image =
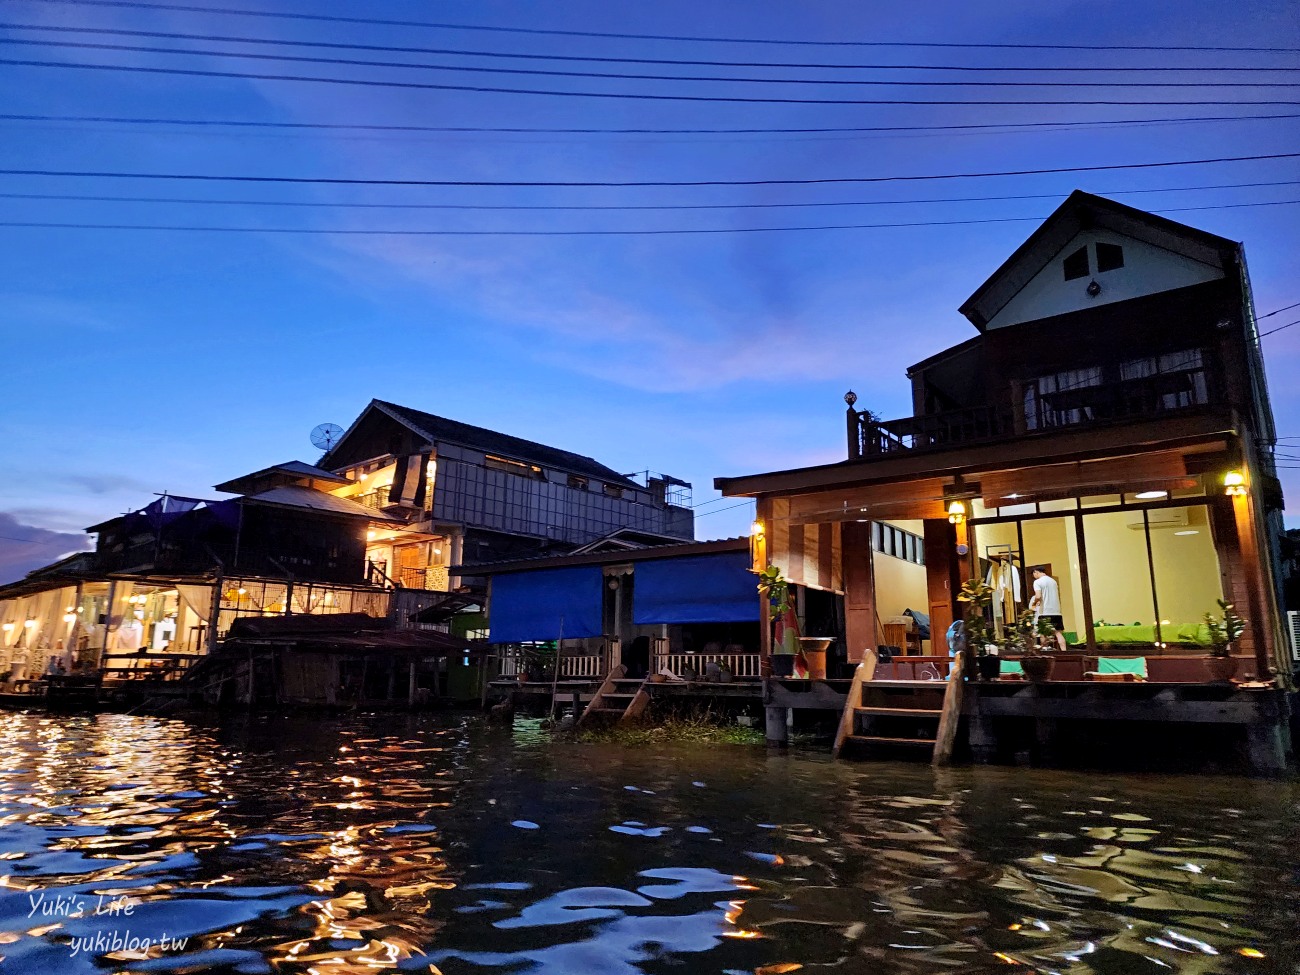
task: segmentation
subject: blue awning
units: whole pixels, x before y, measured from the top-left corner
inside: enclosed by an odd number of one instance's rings
[[[703,623],[710,622],[757,622],[759,615],[759,600],[756,577],[750,570],[750,558],[748,552],[729,552],[720,554],[664,559],[637,563],[634,571],[633,616],[635,624]]]
[[[603,571],[597,566],[501,574],[492,578],[489,611],[489,640],[493,643],[510,643],[580,638],[602,636]]]

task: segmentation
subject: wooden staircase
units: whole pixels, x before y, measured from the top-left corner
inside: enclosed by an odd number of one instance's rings
[[[638,717],[645,711],[650,699],[646,686],[648,679],[626,677],[626,667],[621,664],[611,668],[610,673],[578,720],[578,726],[593,724],[597,721],[616,722],[628,722]]]
[[[961,706],[964,660],[960,655],[953,660],[946,681],[875,679],[879,661],[876,652],[871,650],[857,667],[842,716],[833,751],[834,757],[840,757],[846,747],[896,756],[901,753],[928,753],[933,765],[947,764],[951,760]]]

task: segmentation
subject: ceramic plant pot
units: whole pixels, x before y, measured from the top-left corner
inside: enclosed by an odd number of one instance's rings
[[[997,680],[1000,673],[1000,660],[997,656],[989,655],[985,655],[976,658],[976,664],[980,679],[987,681],[992,681]]]
[[[808,666],[808,677],[813,680],[826,680],[826,659],[827,651],[833,641],[831,638],[805,637],[800,639],[801,648]]]
[[[1027,656],[1022,658],[1021,664],[1027,679],[1035,681],[1044,681],[1050,678],[1054,661],[1048,656]]]
[[[772,676],[776,678],[788,678],[793,675],[795,655],[791,654],[774,654],[770,656]]]

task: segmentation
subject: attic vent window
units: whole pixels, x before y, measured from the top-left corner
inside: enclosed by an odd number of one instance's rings
[[[1089,276],[1089,269],[1088,252],[1086,246],[1075,251],[1064,259],[1063,264],[1064,280],[1068,281]]]
[[[622,486],[606,483],[603,486],[603,491],[605,495],[614,498],[622,498],[624,494]]]
[[[571,474],[567,478],[567,486],[571,488],[582,490],[587,490],[589,485],[588,479],[579,475]]]
[[[1096,248],[1097,266],[1098,272],[1106,272],[1124,267],[1123,246],[1108,243],[1098,242]]]

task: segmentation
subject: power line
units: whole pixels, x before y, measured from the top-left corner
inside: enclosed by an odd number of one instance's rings
[[[119,196],[82,194],[0,192],[0,199],[82,202],[181,204],[190,205],[238,205],[319,209],[377,209],[410,210],[589,212],[779,209],[907,205],[1059,199],[1059,193],[905,199],[901,200],[865,200],[770,203],[664,204],[584,204],[564,205],[411,203],[407,202],[390,203],[267,200],[249,198],[237,199],[217,199],[197,197]],[[1300,185],[1300,180],[1278,181],[1122,190],[1099,190],[1097,195],[1114,196]],[[1273,205],[1267,201],[1245,205]]]
[[[24,221],[2,221],[0,228],[138,231],[167,231],[355,236],[464,237],[559,237],[670,236],[874,229],[972,225],[1045,220],[1046,216],[1032,216],[939,221],[923,221],[864,224],[834,224],[811,226],[793,226],[624,230],[449,230],[292,228],[282,227],[92,223]],[[1152,212],[1165,213],[1257,206],[1300,204],[1298,199],[1257,204],[1231,204],[1160,209]]]
[[[1261,333],[1259,337],[1262,338],[1276,333],[1296,325],[1300,323],[1300,319],[1297,320]]]
[[[1271,317],[1285,311],[1287,311],[1300,306],[1300,302],[1297,302],[1272,311],[1266,314],[1258,316],[1256,321]]]
[[[21,59],[0,59],[0,65],[13,66],[266,81],[281,81],[411,90],[456,91],[486,94],[530,95],[569,98],[596,98],[620,100],[689,102],[694,103],[936,106],[1177,106],[1193,107],[1233,105],[1259,107],[1300,105],[1300,100],[1268,99],[1241,100],[1225,99],[1170,100],[1100,99],[972,99],[958,100],[936,99],[845,99],[754,96],[576,91],[447,84],[443,83],[275,74],[157,66],[95,64],[79,62],[55,62]]]
[[[790,135],[910,132],[943,132],[1076,127],[1080,129],[1110,126],[1170,124],[1212,122],[1286,120],[1300,118],[1300,114],[1277,114],[1234,116],[1200,116],[1070,122],[1066,121],[932,125],[779,128],[598,128],[514,127],[395,125],[234,120],[176,119],[112,116],[0,114],[0,121],[98,123],[138,125],[167,125],[200,127],[273,128],[301,130],[455,133],[621,135]]]
[[[1243,72],[1290,73],[1300,67],[1168,65],[1111,66],[1089,65],[1073,66],[967,65],[876,63],[791,62],[713,60],[503,52],[466,49],[352,43],[332,41],[261,38],[248,36],[52,25],[0,23],[0,29],[201,41],[445,56],[456,56],[501,59],[678,66],[837,70],[919,70],[941,72],[1051,73],[1190,72],[1238,73]]]
[[[975,81],[970,80],[952,81],[790,78],[682,75],[623,72],[604,72],[514,67],[493,67],[477,65],[427,64],[407,62],[185,48],[21,38],[0,38],[2,44],[204,57],[216,57],[301,64],[445,71],[479,74],[514,75],[584,79],[796,85],[883,87],[1026,88],[1198,88],[1298,88],[1300,83],[1268,81]]]
[[[0,175],[124,179],[158,179],[209,182],[239,182],[287,184],[415,186],[449,187],[610,188],[860,184],[925,181],[1147,169],[1298,158],[1299,152],[1138,163],[921,175],[900,175],[865,177],[832,177],[793,179],[650,181],[561,181],[381,179],[336,177],[304,177],[204,174],[21,169],[0,169]]]
[[[169,3],[145,3],[134,0],[39,0],[39,2],[101,7],[184,12],[310,21],[538,35],[691,42],[880,48],[936,48],[1010,50],[1151,51],[1192,51],[1278,53],[1297,52],[1300,48],[1276,47],[1186,45],[1111,45],[1059,44],[822,40],[667,35],[551,29],[371,18],[275,11],[262,11]]]
[[[746,507],[754,502],[751,500],[736,504],[695,515],[696,519],[709,516],[742,507]]]

